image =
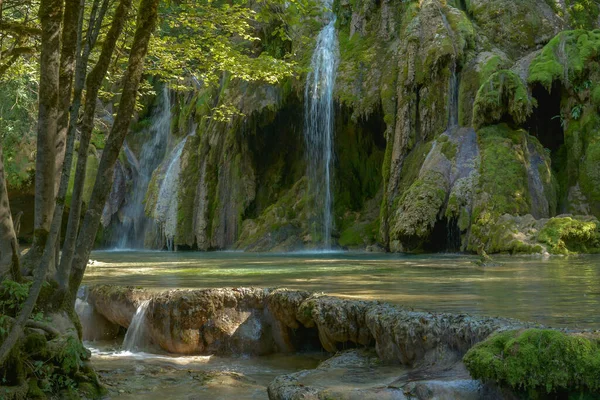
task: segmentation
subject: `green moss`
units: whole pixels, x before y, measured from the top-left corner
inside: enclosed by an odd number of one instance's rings
[[[44,357],[46,353],[46,349],[47,341],[45,335],[40,333],[32,333],[27,335],[24,341],[24,348],[26,349],[27,353],[31,355],[35,355],[40,357]]]
[[[448,160],[453,160],[456,156],[458,149],[457,145],[451,141],[445,140],[442,145],[441,152],[445,155]]]
[[[27,398],[30,399],[46,399],[47,397],[45,393],[39,388],[38,384],[38,380],[34,378],[32,378],[28,380],[28,386],[29,388],[27,394]]]
[[[490,196],[479,213],[476,213],[476,219],[488,220],[506,213],[513,215],[521,215],[529,212],[531,202],[529,196],[526,165],[526,158],[523,147],[526,142],[526,133],[521,130],[515,131],[504,124],[484,128],[478,131],[479,142],[481,150],[480,181],[480,189]]]
[[[540,41],[554,33],[558,19],[548,18],[548,10],[546,5],[536,0],[496,0],[492,1],[475,1],[467,3],[467,11],[478,27],[478,32],[481,36],[485,36],[491,43],[491,45],[500,48],[512,58],[519,57],[531,49],[535,48]]]
[[[433,171],[429,171],[424,176],[417,179],[402,196],[399,201],[396,209],[395,218],[391,228],[391,235],[392,239],[400,240],[407,250],[416,250],[420,249],[422,242],[428,238],[434,226],[447,195],[447,183],[444,178],[440,173]]]
[[[566,9],[569,16],[569,22],[574,28],[583,29],[592,29],[596,27],[600,10],[598,2],[593,0],[565,0]]]
[[[510,68],[509,63],[503,58],[496,54],[490,53],[484,53],[464,68],[461,73],[459,93],[459,124],[462,126],[472,126],[473,114],[473,108],[476,96],[482,84],[494,73],[500,70]]]
[[[581,30],[561,32],[555,37],[544,47],[539,55],[534,58],[529,68],[529,84],[538,83],[542,85],[549,91],[552,89],[552,84],[556,81],[562,82],[564,86],[568,86],[580,83],[588,66],[590,61],[596,59],[600,53],[600,30],[590,31]]]
[[[581,188],[591,201],[600,202],[600,141],[589,144],[587,147],[584,159],[580,166],[580,176]]]
[[[570,217],[557,217],[549,220],[541,230],[537,238],[538,241],[547,244],[550,252],[556,254],[585,253],[600,252],[600,225],[596,219],[578,219]]]
[[[496,334],[471,348],[463,360],[472,377],[512,388],[530,395],[530,399],[546,393],[565,393],[583,392],[600,393],[600,354],[599,341],[597,335],[566,334],[558,331],[538,329],[508,331]]]
[[[524,83],[518,75],[511,71],[507,70],[501,70],[491,75],[478,90],[474,105],[474,124],[476,128],[504,121],[509,118],[517,124],[523,123],[532,112],[535,104],[535,99],[531,98]]]
[[[90,201],[100,161],[95,146],[90,144],[88,151],[88,156],[86,166],[86,173],[82,197],[83,202],[87,204]],[[66,197],[66,204],[70,206],[73,190],[78,156],[78,152],[74,152],[67,194]]]
[[[354,224],[341,232],[338,242],[341,247],[355,248],[363,247],[365,246],[374,243],[379,230],[379,224],[377,220],[369,223]]]

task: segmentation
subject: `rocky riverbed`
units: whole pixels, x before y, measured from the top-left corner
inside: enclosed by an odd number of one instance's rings
[[[530,328],[534,325],[510,319],[475,317],[464,315],[415,312],[374,301],[346,300],[318,293],[280,289],[242,288],[222,289],[151,291],[137,288],[101,285],[88,288],[85,297],[88,308],[82,323],[96,328],[86,330],[87,339],[114,339],[130,326],[141,305],[146,306],[140,339],[148,344],[145,350],[171,355],[148,357],[125,354],[117,367],[99,352],[94,356],[96,368],[115,396],[127,398],[143,389],[159,396],[166,391],[181,390],[191,399],[194,393],[209,393],[215,386],[250,394],[251,398],[264,398],[268,395],[270,399],[344,398],[439,399],[511,398],[499,389],[472,378],[462,362],[463,355],[474,345],[484,340],[494,332]],[[227,368],[198,369],[210,356],[241,357],[294,357],[305,352],[321,353],[323,362],[289,370],[285,373],[256,379]],[[176,356],[195,355],[178,359],[186,361],[181,364]]]

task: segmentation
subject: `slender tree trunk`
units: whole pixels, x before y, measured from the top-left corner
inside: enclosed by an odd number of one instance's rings
[[[74,256],[69,287],[73,304],[78,289],[83,278],[89,257],[99,225],[102,211],[113,184],[114,167],[129,127],[134,110],[139,86],[143,71],[144,60],[147,53],[149,42],[157,21],[159,0],[141,0],[135,34],[130,54],[128,67],[123,82],[123,89],[116,118],[107,141],[100,163],[89,207],[86,212],[83,224],[77,240],[77,252]]]
[[[2,144],[0,140],[0,281],[9,276],[14,280],[20,280],[19,261],[19,255],[18,244],[11,214],[5,177],[4,168]]]
[[[42,0],[40,4],[40,19],[42,27],[42,44],[40,64],[39,113],[36,163],[34,241],[34,245],[36,253],[43,254],[41,262],[34,268],[34,280],[27,299],[23,305],[19,314],[8,335],[0,347],[0,365],[4,364],[8,355],[23,333],[24,327],[37,301],[38,296],[45,279],[48,267],[54,254],[53,242],[47,241],[50,233],[51,218],[54,213],[55,197],[54,183],[55,151],[55,141],[57,124],[60,46],[60,31],[62,16],[62,0]],[[36,261],[35,252],[31,260]]]
[[[35,265],[43,252],[49,231],[55,203],[55,177],[56,143],[58,108],[60,51],[60,37],[62,17],[62,0],[41,0],[39,14],[42,27],[40,65],[39,102],[35,182],[34,225],[34,235],[33,246],[28,254],[29,265]]]
[[[58,282],[64,290],[68,287],[68,278],[75,247],[81,213],[83,189],[85,180],[87,163],[88,149],[93,129],[97,97],[103,80],[106,75],[116,44],[124,26],[128,12],[131,7],[132,0],[120,0],[115,13],[112,24],[103,44],[101,53],[97,63],[87,78],[84,111],[81,124],[81,132],[76,171],[67,228],[61,261],[57,274]],[[80,101],[77,95],[83,76],[79,75],[76,80],[76,102]],[[84,62],[81,69],[85,71]],[[87,62],[88,51],[85,62]]]
[[[58,191],[62,170],[62,166],[65,155],[66,141],[69,122],[69,111],[71,103],[71,97],[73,78],[75,67],[76,53],[78,45],[78,32],[82,31],[79,22],[83,20],[80,16],[81,0],[65,0],[65,9],[63,18],[62,45],[60,62],[59,83],[59,98],[57,124],[56,144],[55,181],[55,190]]]

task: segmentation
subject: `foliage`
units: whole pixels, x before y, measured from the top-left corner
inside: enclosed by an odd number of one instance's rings
[[[37,60],[35,53],[38,51],[40,30],[37,15],[39,4],[39,0],[5,0],[1,3],[0,22],[0,82],[3,84],[28,74],[37,69]]]
[[[553,330],[537,329],[515,330],[498,333],[471,348],[462,360],[473,378],[489,381],[527,393],[533,398],[537,398],[536,394],[570,392],[591,392],[598,393],[600,389],[600,346],[600,342],[597,335],[569,334]]]
[[[36,91],[37,85],[32,75],[28,74],[1,85],[3,89],[0,93],[0,132],[3,148],[5,173],[8,189],[18,189],[30,183],[35,165],[34,159],[35,149],[35,130],[37,115],[37,95]]]
[[[16,315],[20,309],[21,305],[26,299],[30,289],[31,283],[19,283],[5,278],[0,284],[0,322],[3,316]],[[0,330],[0,337],[4,333]]]
[[[280,17],[281,23],[271,27],[270,39],[276,37],[284,49],[290,40],[286,30],[286,14],[295,15],[304,7],[300,2],[291,2],[287,6],[282,2],[257,2],[254,8],[247,1],[227,2],[199,2],[188,0],[181,2],[164,3],[161,13],[161,22],[158,33],[154,36],[147,64],[147,73],[160,77],[172,83],[174,87],[181,87],[187,77],[191,75],[201,85],[217,85],[222,74],[226,71],[234,79],[275,83],[294,73],[294,64],[289,57],[289,53],[272,47],[265,51],[255,29],[264,21],[271,22],[274,13]]]

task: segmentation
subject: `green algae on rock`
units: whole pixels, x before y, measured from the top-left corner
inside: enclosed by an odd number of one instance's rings
[[[539,329],[527,329],[525,330],[510,330],[496,334],[476,345],[468,351],[463,360],[468,370],[474,378],[510,387],[524,393],[528,393],[531,398],[536,398],[540,395],[553,393],[566,395],[580,393],[585,399],[587,394],[600,392],[600,339],[596,333],[564,333],[559,331]]]

